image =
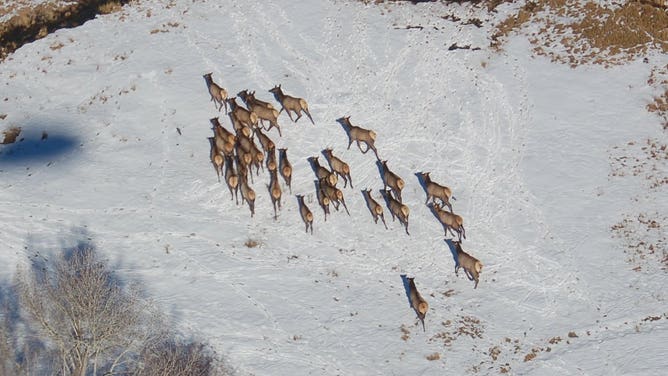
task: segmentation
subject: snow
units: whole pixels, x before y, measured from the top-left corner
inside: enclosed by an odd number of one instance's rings
[[[129,279],[136,280],[183,329],[203,335],[240,374],[387,375],[401,374],[432,375],[448,373],[497,374],[506,365],[512,374],[557,375],[660,375],[666,368],[666,273],[655,260],[636,272],[625,256],[623,243],[610,229],[626,215],[644,212],[668,213],[665,185],[652,189],[634,177],[610,177],[610,151],[616,146],[653,139],[667,143],[658,118],[644,109],[654,92],[645,84],[651,68],[668,63],[664,54],[618,67],[585,66],[574,69],[529,54],[530,47],[522,37],[512,37],[502,53],[488,50],[489,21],[481,29],[441,19],[446,14],[489,19],[482,11],[463,5],[423,4],[366,5],[360,2],[218,1],[141,2],[22,47],[1,65],[0,129],[20,125],[24,142],[0,146],[0,240],[5,247],[0,256],[0,280],[10,281],[16,266],[36,254],[48,255],[61,248],[89,241]],[[229,121],[209,100],[202,74],[208,73],[231,93],[250,88],[259,98],[276,104],[268,89],[280,83],[287,94],[306,98],[316,125],[304,118],[295,124],[281,113],[282,136],[269,132],[278,147],[286,147],[295,172],[276,221],[267,191],[268,173],[255,177],[256,215],[251,219],[247,205],[236,205],[224,183],[218,183],[209,159],[210,118],[218,116],[229,130]],[[363,154],[354,145],[347,151],[347,136],[335,119],[350,114],[352,123],[376,131],[379,155],[407,183],[402,197],[411,210],[408,237],[385,209],[389,230],[373,222],[360,190],[370,187],[379,203],[382,183],[373,153]],[[467,235],[462,247],[484,263],[479,287],[454,272],[454,261],[440,224],[424,204],[425,194],[414,173],[430,170],[432,179],[454,189],[453,209],[464,218]],[[350,215],[333,209],[326,222],[314,196],[313,174],[307,160],[327,147],[350,164],[355,188],[343,188]],[[409,304],[401,275],[414,276],[419,290],[430,304],[424,332]],[[294,194],[304,194],[315,217],[313,235],[305,233]],[[482,49],[447,51],[453,43]],[[497,360],[489,354],[495,346],[501,351]],[[524,358],[538,347],[534,360]],[[440,360],[425,359],[438,352]],[[404,28],[422,24],[423,30]]]

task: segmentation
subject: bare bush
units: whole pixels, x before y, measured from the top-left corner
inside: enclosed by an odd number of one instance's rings
[[[160,376],[164,375],[181,376],[206,376],[220,373],[215,368],[216,363],[215,355],[211,349],[205,344],[199,341],[187,341],[182,339],[178,339],[174,336],[170,336],[162,341],[151,346],[145,347],[140,356],[140,366],[134,375],[137,376]]]

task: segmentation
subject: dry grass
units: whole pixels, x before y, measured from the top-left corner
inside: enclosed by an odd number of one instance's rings
[[[521,32],[528,23],[540,26],[540,30],[529,35],[535,54],[548,56],[554,61],[576,66],[583,64],[599,64],[605,66],[620,64],[637,58],[647,53],[651,49],[668,53],[668,13],[662,8],[636,1],[628,1],[619,5],[603,5],[587,0],[538,0],[528,2],[513,15],[500,23],[492,37],[492,47],[502,48],[503,43],[512,32]]]
[[[655,67],[652,71],[648,80],[648,84],[656,89],[660,94],[654,97],[653,101],[647,105],[647,110],[656,114],[662,118],[663,122],[663,129],[668,130],[668,65],[661,67]]]
[[[668,238],[661,224],[667,222],[668,218],[657,213],[641,213],[634,216],[626,214],[622,220],[611,227],[613,236],[620,239],[627,257],[627,262],[632,265],[634,271],[655,271],[659,268],[665,272],[668,271]]]
[[[2,132],[4,133],[3,134],[3,140],[0,144],[10,144],[14,143],[20,134],[21,132],[21,128],[19,127],[13,126]]]

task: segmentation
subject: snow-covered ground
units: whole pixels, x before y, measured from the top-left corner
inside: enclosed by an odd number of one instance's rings
[[[128,279],[142,281],[147,291],[183,328],[203,335],[240,375],[438,375],[454,373],[560,375],[660,375],[668,368],[667,275],[658,257],[647,256],[638,272],[628,260],[626,242],[610,229],[626,217],[647,213],[663,221],[668,215],[667,184],[651,187],[640,177],[611,175],[613,152],[642,156],[639,145],[650,139],[665,145],[668,141],[657,117],[644,109],[656,89],[646,84],[651,68],[668,63],[666,55],[650,54],[650,65],[640,61],[608,69],[590,65],[574,69],[532,56],[524,37],[512,37],[502,52],[489,51],[489,15],[468,6],[433,4],[366,5],[360,2],[230,1],[154,0],[128,6],[120,13],[103,16],[74,29],[64,29],[23,47],[0,66],[0,130],[20,125],[24,141],[0,147],[0,278],[8,284],[18,263],[83,242],[92,242]],[[287,147],[294,170],[291,193],[284,190],[282,210],[274,221],[266,171],[255,177],[256,215],[252,218],[246,205],[236,205],[224,183],[219,184],[209,159],[210,118],[218,116],[229,130],[229,119],[210,102],[202,75],[208,73],[231,93],[254,89],[258,98],[277,104],[267,90],[280,83],[286,93],[307,99],[316,125],[304,118],[295,124],[281,113],[282,138],[274,129],[269,133],[279,147]],[[373,221],[360,190],[369,187],[378,202],[383,185],[373,153],[363,154],[354,146],[347,150],[347,135],[335,119],[350,114],[352,124],[376,130],[378,154],[406,183],[402,198],[410,208],[409,237],[385,209],[389,230]],[[415,173],[430,170],[432,179],[452,187],[454,211],[464,218],[467,236],[462,247],[485,264],[477,290],[462,274],[455,276],[452,254]],[[333,209],[326,222],[315,198],[314,175],[306,159],[327,147],[351,165],[354,188],[342,188],[351,215]],[[402,275],[412,276],[430,306],[424,332],[408,302]],[[294,194],[303,194],[315,217],[313,236],[305,233]],[[463,24],[474,16],[483,20],[483,28]],[[665,229],[652,232],[665,248]],[[442,18],[451,13],[463,19],[458,23]],[[471,49],[447,50],[454,43]],[[664,159],[657,174],[666,174]]]

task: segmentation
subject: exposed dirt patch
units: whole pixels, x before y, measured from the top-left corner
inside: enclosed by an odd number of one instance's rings
[[[130,2],[130,0],[88,0],[70,1],[60,0],[46,1],[33,7],[25,0],[6,3],[0,7],[0,16],[14,14],[0,25],[0,61],[6,57],[24,44],[41,38],[56,30],[61,28],[78,26],[100,14],[110,13],[120,10],[123,5]]]

